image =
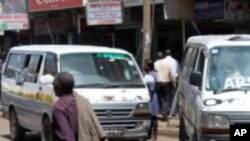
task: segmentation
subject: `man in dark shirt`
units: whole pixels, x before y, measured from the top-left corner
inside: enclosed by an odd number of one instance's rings
[[[74,79],[72,75],[68,73],[63,72],[56,75],[53,82],[54,90],[59,99],[55,104],[53,108],[53,125],[54,129],[55,141],[77,141],[78,139],[78,124],[76,103],[74,95],[73,96]]]

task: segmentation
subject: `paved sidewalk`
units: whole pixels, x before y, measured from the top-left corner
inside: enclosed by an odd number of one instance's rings
[[[175,117],[171,118],[169,118],[169,122],[165,121],[163,121],[162,122],[161,117],[159,117],[158,124],[159,128],[158,126],[158,135],[166,136],[169,137],[178,138],[179,134],[179,118]]]

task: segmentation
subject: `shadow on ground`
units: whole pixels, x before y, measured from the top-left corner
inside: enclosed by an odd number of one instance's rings
[[[41,141],[40,134],[36,133],[29,133],[25,134],[25,136],[24,141]],[[11,141],[11,138],[9,134],[4,134],[6,135],[1,135],[1,137]]]

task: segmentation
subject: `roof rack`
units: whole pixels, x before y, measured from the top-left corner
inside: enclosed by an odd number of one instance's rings
[[[238,35],[240,36],[235,36],[228,39],[228,40],[233,41],[250,41],[250,36],[242,36]]]

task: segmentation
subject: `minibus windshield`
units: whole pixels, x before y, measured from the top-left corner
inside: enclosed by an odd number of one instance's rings
[[[250,47],[236,46],[232,47],[232,46],[228,47],[218,47],[211,49],[209,54],[210,58],[208,62],[208,75],[206,84],[206,88],[209,90],[217,91],[230,89],[231,90],[241,88],[245,90],[245,88],[250,88]]]
[[[68,72],[72,74],[75,80],[75,87],[78,88],[86,87],[109,88],[132,88],[145,87],[135,63],[130,56],[126,54],[116,53],[76,53],[72,54],[67,54],[61,55],[60,68],[60,72]]]

